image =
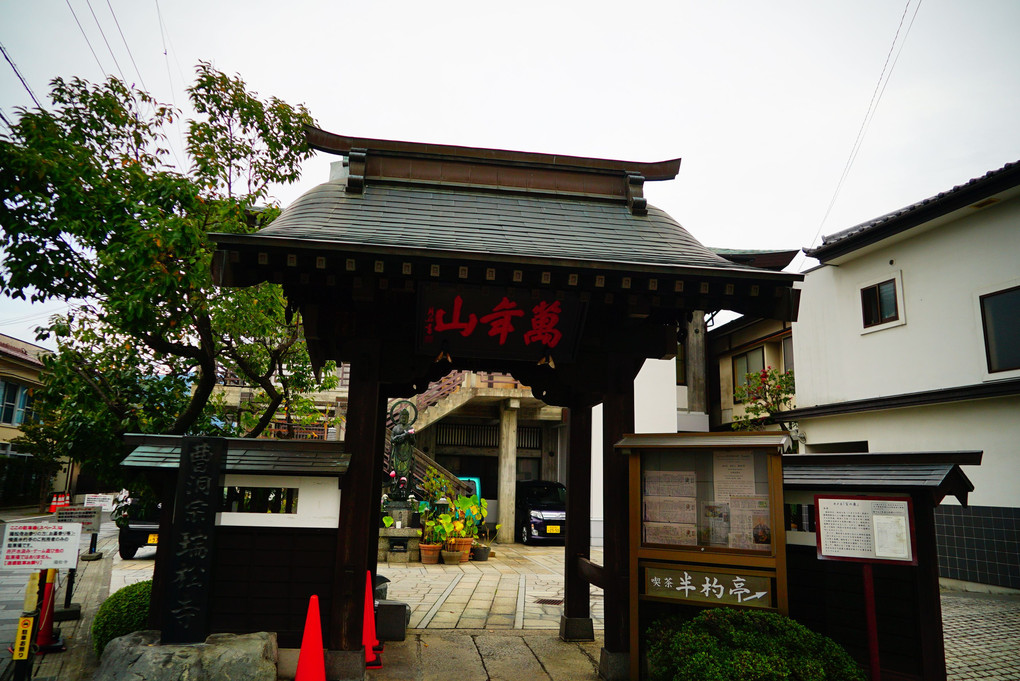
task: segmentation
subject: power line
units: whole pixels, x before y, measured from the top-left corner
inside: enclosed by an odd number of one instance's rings
[[[100,23],[91,5],[90,0],[86,0],[86,3],[89,8],[91,13],[110,54],[120,75],[122,81],[126,83],[126,79],[113,51],[107,39]]]
[[[13,125],[0,107],[0,118],[9,130],[13,131]]]
[[[114,19],[116,25],[129,56],[144,91],[148,91],[136,62],[135,61],[132,53],[121,28],[118,20],[110,2],[110,0],[107,0],[107,4]]]
[[[814,245],[820,234],[834,206],[843,185],[861,148],[865,135],[891,76],[900,52],[919,9],[922,0],[918,0],[914,13],[910,20],[895,58],[892,57],[912,0],[907,0],[905,7],[877,83],[873,92],[872,97],[847,161],[829,204],[816,232],[810,241],[810,245]]]
[[[171,96],[171,103],[177,108],[174,96],[174,89],[167,47],[167,40],[168,32],[164,22],[159,4],[159,0],[154,0],[159,25],[164,57],[168,80],[169,89]],[[187,150],[187,145],[184,136],[180,115],[175,120],[174,125],[177,129],[180,140],[182,150]],[[172,153],[178,165],[182,172],[186,172],[187,168],[182,164],[173,145],[169,145]],[[178,71],[180,69],[178,61]]]
[[[99,59],[91,43],[70,3],[70,0],[65,0],[67,6],[75,20],[83,36],[99,67],[102,74],[106,74],[106,71]]]
[[[4,47],[2,43],[0,43],[0,51],[12,68],[26,90],[37,107],[41,109],[42,107],[29,86]]]

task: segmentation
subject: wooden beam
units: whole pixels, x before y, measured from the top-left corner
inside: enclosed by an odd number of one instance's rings
[[[600,588],[605,588],[606,581],[605,568],[593,562],[589,558],[579,557],[575,562],[577,571],[586,582]]]

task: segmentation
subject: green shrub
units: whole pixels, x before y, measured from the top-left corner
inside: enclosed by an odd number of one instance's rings
[[[124,587],[108,597],[101,605],[94,619],[91,629],[93,645],[97,656],[101,656],[108,643],[115,638],[147,628],[152,581],[147,580]]]
[[[829,638],[814,632],[785,616],[772,612],[722,608],[703,611],[688,621],[670,618],[656,622],[648,631],[648,657],[650,678],[656,681],[866,681],[866,675],[844,649]]]

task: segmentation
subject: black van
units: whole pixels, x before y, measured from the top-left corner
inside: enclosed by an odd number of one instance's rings
[[[553,541],[562,542],[565,530],[565,488],[562,483],[551,481],[518,481],[516,488],[516,507],[515,518],[516,536],[523,544],[532,544],[541,541]]]

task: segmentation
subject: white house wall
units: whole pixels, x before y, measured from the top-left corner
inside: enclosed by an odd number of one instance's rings
[[[794,324],[794,349],[797,373],[797,407],[802,408],[831,403],[974,384],[987,380],[1015,377],[1019,372],[1003,372],[989,378],[985,364],[985,351],[977,295],[1015,285],[1020,277],[1020,200],[1012,200],[974,211],[972,215],[836,266],[824,266],[808,273],[802,287],[799,321]],[[902,283],[901,315],[905,315],[905,323],[869,333],[863,331],[860,296],[861,286],[899,276]]]
[[[635,433],[676,433],[677,413],[675,360],[660,360],[648,359],[634,381],[635,419]],[[592,411],[592,447],[591,546],[602,546],[604,542],[603,469],[602,464],[603,438],[603,405],[595,405]]]
[[[1020,477],[1020,457],[1017,452],[1020,441],[1020,396],[1012,397],[949,403],[922,407],[871,412],[812,419],[802,429],[807,433],[808,445],[815,443],[866,440],[870,452],[984,450],[981,466],[963,466],[963,471],[976,487],[969,497],[970,506],[1014,507],[1018,505],[1018,481]],[[955,498],[949,497],[943,503],[956,504]]]

